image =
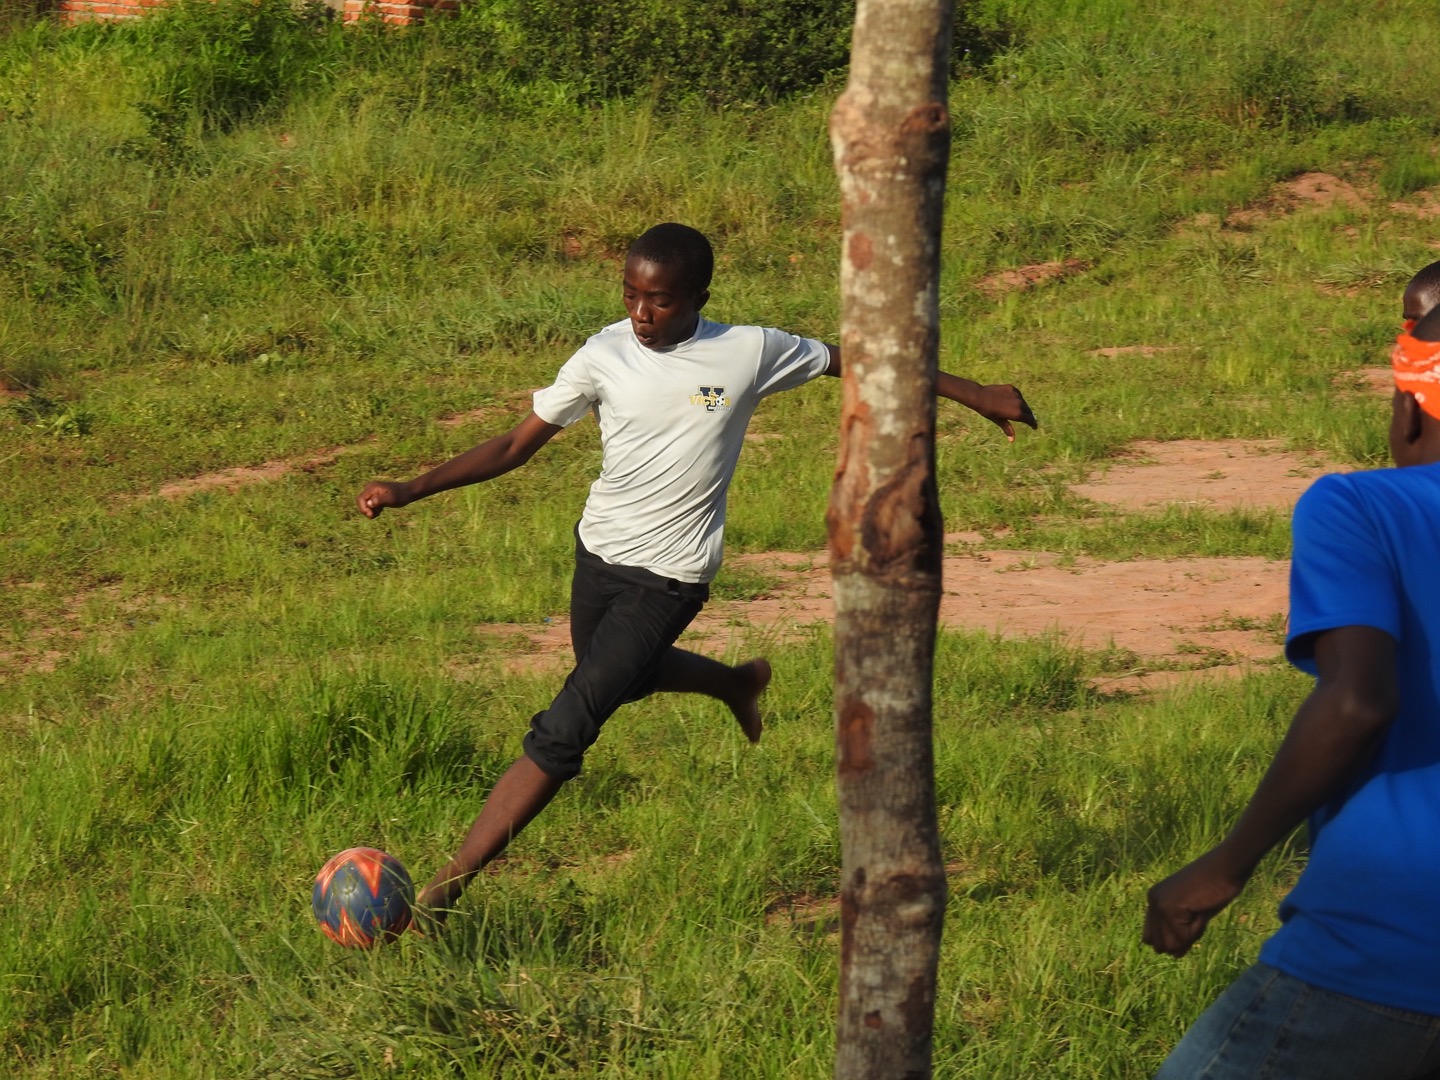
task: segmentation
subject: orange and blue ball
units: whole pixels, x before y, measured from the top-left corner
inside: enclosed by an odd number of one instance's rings
[[[377,944],[394,940],[410,925],[414,894],[413,884],[403,864],[393,856],[376,848],[356,847],[342,851],[326,862],[316,877],[312,892],[312,910],[322,932],[335,942],[347,948],[371,948]]]

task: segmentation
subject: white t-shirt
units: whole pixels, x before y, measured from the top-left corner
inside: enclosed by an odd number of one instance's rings
[[[599,421],[603,451],[602,473],[592,486],[578,530],[585,547],[609,564],[644,568],[666,578],[693,583],[710,582],[721,565],[727,493],[750,419],[761,398],[801,385],[825,373],[830,359],[824,343],[773,329],[715,323],[701,318],[693,337],[666,349],[649,349],[637,342],[628,320],[611,325],[589,339],[561,368],[552,386],[534,393],[534,414],[548,423],[567,427],[593,409]]]

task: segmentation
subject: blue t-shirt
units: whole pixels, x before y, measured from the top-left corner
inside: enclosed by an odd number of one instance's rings
[[[1440,1016],[1440,691],[1435,683],[1440,666],[1440,464],[1322,476],[1301,498],[1294,513],[1290,619],[1285,653],[1294,665],[1314,675],[1313,634],[1351,625],[1378,628],[1396,639],[1400,709],[1374,757],[1342,794],[1310,818],[1311,850],[1306,868],[1280,908],[1281,928],[1262,948],[1260,960],[1308,982],[1355,998]]]

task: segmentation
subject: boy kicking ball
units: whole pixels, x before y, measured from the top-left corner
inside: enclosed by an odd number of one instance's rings
[[[534,394],[533,409],[516,427],[407,482],[370,482],[357,497],[358,510],[369,518],[444,491],[492,479],[524,465],[548,440],[593,410],[601,426],[602,464],[577,528],[570,618],[575,665],[551,704],[532,718],[522,754],[498,780],[460,847],[417,897],[417,910],[433,925],[441,924],[469,881],[576,776],[601,727],[622,704],[659,692],[703,693],[724,702],[751,743],[762,737],[759,701],[771,678],[770,664],[760,657],[735,667],[676,647],[674,643],[702,607],[721,562],[727,495],[750,418],[762,398],[842,371],[839,347],[773,329],[711,322],[702,316],[714,267],[710,242],[694,228],[668,222],[649,229],[629,247],[621,291],[628,318],[593,335],[562,367],[552,385]],[[935,391],[995,422],[1013,441],[1015,422],[1036,427],[1035,416],[1015,386],[979,384],[941,371]]]

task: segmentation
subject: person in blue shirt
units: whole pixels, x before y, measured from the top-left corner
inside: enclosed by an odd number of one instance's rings
[[[1157,1080],[1251,1080],[1262,1077],[1320,1080],[1417,1080],[1440,1077],[1440,313],[1437,307],[1396,340],[1389,446],[1395,468],[1323,476],[1309,488],[1295,507],[1287,659],[1317,678],[1244,812],[1219,845],[1150,889],[1142,940],[1159,952],[1182,957],[1201,936],[1210,920],[1238,895],[1264,855],[1308,817],[1311,845],[1307,865],[1280,908],[1281,927],[1263,946],[1259,957],[1192,1026],[1158,1072]]]

